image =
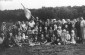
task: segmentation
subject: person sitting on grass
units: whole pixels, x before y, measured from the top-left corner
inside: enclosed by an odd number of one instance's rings
[[[71,37],[69,31],[67,31],[66,34],[66,44],[70,44]]]
[[[64,28],[61,35],[61,40],[63,45],[64,44],[65,46],[66,42],[66,30]]]
[[[17,36],[16,34],[15,37],[15,41],[18,46],[22,46],[21,39],[22,39],[21,34],[19,31]]]
[[[44,34],[41,34],[41,44],[45,44],[47,41],[44,36]]]
[[[72,44],[76,44],[75,37],[76,37],[75,32],[73,29],[71,32],[71,42]]]

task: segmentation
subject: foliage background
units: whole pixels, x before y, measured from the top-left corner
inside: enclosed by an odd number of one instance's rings
[[[61,7],[54,7],[56,8],[50,7],[43,7],[39,9],[28,9],[33,13],[31,14],[35,17],[38,17],[43,20],[49,19],[53,19],[56,18],[57,20],[60,19],[69,19],[67,18],[72,19],[77,18],[83,16],[85,19],[85,6],[84,5],[82,6],[76,6],[70,7],[72,6],[63,7],[65,6]],[[21,20],[19,21],[26,20],[27,20],[25,16],[24,11],[23,9],[19,9],[15,10],[8,10],[0,11],[0,19],[1,23],[3,21],[16,21]]]

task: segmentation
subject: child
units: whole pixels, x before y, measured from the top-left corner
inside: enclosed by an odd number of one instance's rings
[[[61,26],[59,26],[57,30],[57,34],[61,36],[62,32]]]
[[[66,34],[66,44],[70,44],[70,41],[71,37],[69,33],[69,31],[67,31]]]
[[[75,37],[76,37],[75,32],[73,29],[71,32],[71,38],[72,36],[71,41],[72,44],[76,44]]]
[[[53,36],[51,38],[51,42],[52,44],[56,44],[56,37],[53,33]]]
[[[67,30],[63,29],[61,36],[62,43],[65,45],[66,41],[66,31]]]
[[[44,36],[44,34],[41,34],[41,44],[45,44],[47,42]]]

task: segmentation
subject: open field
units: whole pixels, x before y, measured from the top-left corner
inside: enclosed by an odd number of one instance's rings
[[[45,45],[39,46],[35,46],[31,47],[26,45],[22,47],[18,47],[8,48],[5,49],[1,48],[0,53],[0,55],[85,55],[85,44],[79,44],[77,45],[63,45],[59,46],[57,45],[43,46]]]

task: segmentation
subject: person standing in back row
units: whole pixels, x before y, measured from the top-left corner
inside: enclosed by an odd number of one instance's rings
[[[80,18],[81,20],[80,24],[82,37],[82,42],[85,38],[85,19],[84,21],[83,17]]]
[[[82,37],[81,32],[80,21],[78,17],[76,24],[75,22],[76,34],[77,39],[76,42],[78,43],[82,43],[81,35]]]

